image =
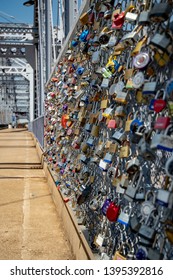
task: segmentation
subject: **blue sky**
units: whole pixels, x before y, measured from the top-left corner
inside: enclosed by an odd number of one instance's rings
[[[33,24],[34,6],[27,7],[22,4],[28,0],[0,0],[0,22],[8,22],[7,20],[11,21],[14,23],[22,23]],[[57,17],[57,0],[53,0],[53,4],[54,18],[55,26],[57,22],[57,19],[54,17]],[[11,17],[11,16],[15,18],[14,19],[12,18]],[[5,17],[6,19],[2,18]]]
[[[0,22],[8,22],[10,21],[14,23],[20,23],[33,24],[33,18],[34,10],[34,6],[27,7],[22,4],[28,0],[0,0]],[[57,0],[52,0],[53,5],[54,17],[54,25],[57,25]],[[78,6],[80,7],[82,0],[78,0]]]
[[[23,23],[32,24],[33,22],[33,12],[34,14],[33,6],[27,7],[22,4],[27,1],[25,0],[0,0],[0,22],[9,22],[1,17],[3,16],[7,18],[7,19],[15,23],[17,22],[19,23]],[[15,18],[15,19],[12,18],[7,16],[7,17],[6,16],[6,14]]]

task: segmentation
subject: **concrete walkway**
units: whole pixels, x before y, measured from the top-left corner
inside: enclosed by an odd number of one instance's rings
[[[74,259],[73,255],[63,229],[63,225],[57,214],[53,201],[51,197],[44,172],[41,168],[40,162],[34,142],[30,133],[21,129],[9,129],[0,131],[0,260],[61,260]]]

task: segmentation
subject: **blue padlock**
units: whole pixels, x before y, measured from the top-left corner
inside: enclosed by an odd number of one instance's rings
[[[71,46],[74,47],[76,47],[77,46],[79,42],[78,41],[72,40],[71,42]]]
[[[87,41],[87,37],[89,33],[89,30],[84,30],[81,34],[79,38],[80,41],[82,42],[86,42]]]
[[[133,120],[130,125],[130,131],[133,133],[135,133],[138,128],[143,125],[144,125],[144,123],[141,119],[136,116],[141,113],[137,112],[136,113]]]
[[[78,67],[76,71],[77,76],[78,75],[82,75],[83,74],[85,69],[82,67]]]

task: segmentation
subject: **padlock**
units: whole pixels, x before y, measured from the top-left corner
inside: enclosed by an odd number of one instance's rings
[[[121,42],[126,46],[133,46],[135,42],[136,43],[137,41],[139,36],[138,34],[142,28],[141,26],[136,26],[131,32],[127,33],[121,38]]]
[[[173,156],[169,157],[171,158],[167,158],[169,159],[167,160],[165,165],[165,169],[167,176],[170,176],[168,177],[173,178]]]
[[[171,194],[168,190],[160,189],[157,191],[156,199],[156,203],[162,206],[167,207],[168,207],[170,198],[171,196]]]
[[[109,153],[106,153],[103,159],[103,161],[105,161],[107,163],[111,164],[113,159],[113,154]]]
[[[95,137],[99,137],[99,133],[100,129],[99,125],[95,124],[92,126],[91,135]]]
[[[100,110],[101,109],[106,109],[108,105],[108,99],[103,99],[101,102]]]
[[[86,143],[88,146],[93,147],[94,145],[95,139],[93,137],[89,137],[87,141],[86,142]]]
[[[101,159],[99,163],[99,166],[102,170],[106,172],[108,170],[109,166],[109,164],[102,159]]]
[[[105,79],[110,79],[112,76],[112,72],[107,68],[102,68],[101,70],[102,74]]]
[[[99,195],[93,198],[89,203],[89,208],[94,211],[97,211],[100,205],[103,198],[102,194],[99,194]]]
[[[85,186],[84,187],[81,193],[77,198],[77,203],[78,205],[82,205],[89,197],[91,193],[92,187],[90,183],[89,185]]]
[[[171,220],[166,220],[164,224],[164,231],[166,236],[171,244],[173,244],[173,221]]]
[[[116,222],[118,218],[120,209],[120,206],[115,204],[114,202],[111,202],[108,207],[106,212],[106,216],[109,221],[112,222]]]
[[[143,158],[147,160],[154,161],[156,159],[156,155],[154,151],[152,149],[149,143],[147,143],[147,141],[143,138],[145,137],[142,137],[139,142],[137,146],[138,147],[138,151],[139,155],[143,157]]]
[[[161,112],[166,106],[166,104],[167,104],[165,100],[166,98],[166,91],[162,90],[158,90],[156,94],[155,98],[150,101],[149,109],[155,111],[157,113]],[[160,97],[160,92],[161,94],[162,100]]]
[[[142,94],[145,95],[155,95],[157,91],[157,82],[155,81],[151,82],[145,82],[142,90]]]
[[[128,187],[129,183],[129,176],[128,178],[127,174],[122,174],[121,177],[120,183],[120,187],[126,189]]]
[[[102,114],[102,116],[107,118],[111,116],[113,114],[114,110],[114,105],[109,106],[111,107],[106,108]]]
[[[93,52],[91,60],[92,63],[95,64],[99,63],[100,59],[101,52],[99,51],[101,50],[96,50],[98,51]]]
[[[163,53],[171,54],[172,52],[172,48],[170,47],[171,43],[171,41],[170,37],[168,37],[167,33],[159,34],[161,33],[156,33],[150,41],[149,45],[152,50],[156,50],[154,49],[161,51]]]
[[[139,171],[140,166],[140,162],[139,162],[138,158],[135,157],[130,160],[126,162],[126,172],[131,175],[132,175],[138,171]]]
[[[130,125],[130,130],[133,134],[134,133],[138,130],[139,127],[143,126],[144,123],[142,119],[141,113],[137,111],[135,114],[133,119]]]
[[[155,203],[156,201],[156,193],[152,192],[154,191],[148,190],[145,195],[145,201],[141,203],[141,207],[140,210],[142,217],[147,218],[150,214],[151,213],[156,209]]]
[[[140,220],[137,216],[137,214],[132,214],[134,215],[131,215],[129,223],[130,227],[130,229],[133,231],[131,232],[138,233],[139,230],[141,225]]]
[[[173,138],[168,134],[172,134],[172,127],[173,129],[172,125],[169,125],[166,129],[164,133],[162,134],[161,132],[160,134],[156,133],[152,138],[151,144],[150,145],[151,149],[160,149],[165,151],[172,152],[173,150]]]
[[[154,55],[153,57],[155,61],[160,67],[164,67],[165,66],[169,63],[170,59],[170,55],[168,53],[159,51],[160,50],[155,49],[154,51]]]
[[[138,14],[134,12],[127,12],[125,16],[125,20],[128,22],[130,22],[135,23],[138,17]]]
[[[119,122],[117,121],[119,120],[112,119],[110,121],[109,119],[107,126],[109,129],[113,129],[117,128]]]
[[[100,87],[104,89],[108,89],[109,87],[110,79],[108,78],[103,78],[102,82],[100,86]]]
[[[129,224],[130,217],[132,212],[132,207],[131,209],[128,205],[123,208],[125,209],[121,209],[120,213],[118,217],[117,222],[119,222],[121,224],[125,225],[127,227]]]
[[[119,129],[118,128],[112,136],[112,139],[116,142],[121,145],[122,142],[126,139],[126,135],[123,128]]]
[[[92,125],[90,123],[86,123],[85,127],[84,128],[87,132],[91,132],[92,128]]]
[[[87,164],[89,160],[85,155],[81,154],[80,157],[81,162],[84,162],[82,163]]]
[[[158,224],[159,220],[159,216],[158,215],[154,215],[155,210],[153,210],[149,215],[146,220],[144,224],[141,225],[139,230],[138,232],[138,236],[143,238],[148,241],[149,241],[150,244],[152,244],[154,240],[156,233],[156,228]],[[150,218],[152,218],[152,222],[151,224]],[[140,239],[139,242],[140,244]]]
[[[120,12],[122,13],[116,13],[113,15],[112,26],[111,25],[112,29],[114,29],[118,30],[122,28],[124,23],[125,17],[125,11]]]
[[[161,260],[164,258],[163,249],[163,248],[165,241],[164,239],[162,243],[159,247],[161,248],[158,249],[153,247],[155,246],[152,246],[152,248],[148,248],[148,252],[147,257],[148,260],[157,260],[155,261],[159,260]]]
[[[154,129],[157,130],[164,130],[170,125],[171,119],[170,117],[162,116],[164,117],[160,116],[162,117],[158,117],[156,121],[155,120]]]
[[[136,193],[138,190],[140,186],[141,181],[143,176],[143,173],[141,171],[137,171],[133,176],[131,183],[130,183],[125,191],[124,198],[125,199],[130,202],[132,202],[135,198]]]
[[[139,89],[144,84],[145,80],[145,78],[143,72],[139,71],[141,72],[136,73],[132,78],[131,81],[132,79],[132,87],[136,89]]]
[[[138,25],[144,26],[145,25],[150,24],[149,15],[149,11],[143,11],[139,14],[138,21]]]
[[[119,92],[116,94],[115,101],[118,103],[126,104],[127,102],[128,92],[124,92],[122,91],[120,92]]]
[[[130,250],[131,252],[131,248],[130,244],[126,243],[122,243],[122,244],[119,249],[119,250],[116,251],[113,257],[113,260],[125,260],[127,259],[126,255],[127,257],[127,247],[129,252]],[[125,249],[126,247],[126,251]]]
[[[112,199],[106,198],[105,202],[104,200],[102,207],[101,205],[101,210],[103,215],[106,216],[106,213],[109,206],[111,202],[111,200]]]
[[[120,146],[120,150],[119,157],[122,158],[126,158],[130,156],[130,145],[129,141],[124,141],[124,144],[123,142],[121,148]]]
[[[89,11],[83,13],[80,17],[81,18],[79,18],[81,23],[84,25],[86,25],[88,22],[89,18],[89,14],[91,10],[87,10]]]
[[[124,106],[117,106],[115,110],[115,116],[120,117],[125,117],[126,115],[124,108]]]
[[[149,13],[149,17],[150,21],[158,23],[163,22],[167,20],[168,20],[170,14],[172,10],[172,6],[168,3],[155,3],[151,9]]]
[[[133,113],[132,112],[128,114],[127,119],[125,125],[125,132],[129,132],[130,130],[130,126],[132,122],[133,118],[132,119]]]
[[[110,36],[112,32],[111,33],[107,27],[104,27],[102,31],[101,31],[98,39],[100,44],[103,45],[105,45],[109,42]]]

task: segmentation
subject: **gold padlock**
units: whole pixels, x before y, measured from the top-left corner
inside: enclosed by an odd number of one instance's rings
[[[157,63],[158,65],[162,67],[166,65],[170,61],[170,57],[169,56],[166,52],[162,53],[161,53],[156,50],[155,54],[154,55],[154,59]]]
[[[130,126],[132,122],[132,117],[133,113],[129,113],[127,117],[127,119],[125,125],[125,131],[128,132],[130,131]]]
[[[126,141],[122,144],[124,145],[120,148],[120,152],[119,157],[121,158],[125,158],[129,157],[130,150],[130,146],[129,141]]]
[[[79,19],[80,19],[80,22],[84,25],[86,25],[88,22],[89,18],[89,14],[90,13],[86,12],[82,14]]]
[[[105,99],[101,101],[101,105],[100,108],[102,109],[106,109],[108,105],[108,99]]]
[[[109,152],[112,153],[116,153],[118,149],[118,144],[116,143],[111,143],[109,147]]]
[[[100,128],[98,124],[94,124],[91,131],[91,135],[95,137],[99,137],[99,134]]]
[[[126,256],[123,255],[122,250],[125,246],[127,249],[127,246],[130,252],[132,250],[130,244],[128,243],[122,243],[122,245],[121,245],[119,250],[116,251],[114,257],[113,255],[113,260],[127,260]]]

